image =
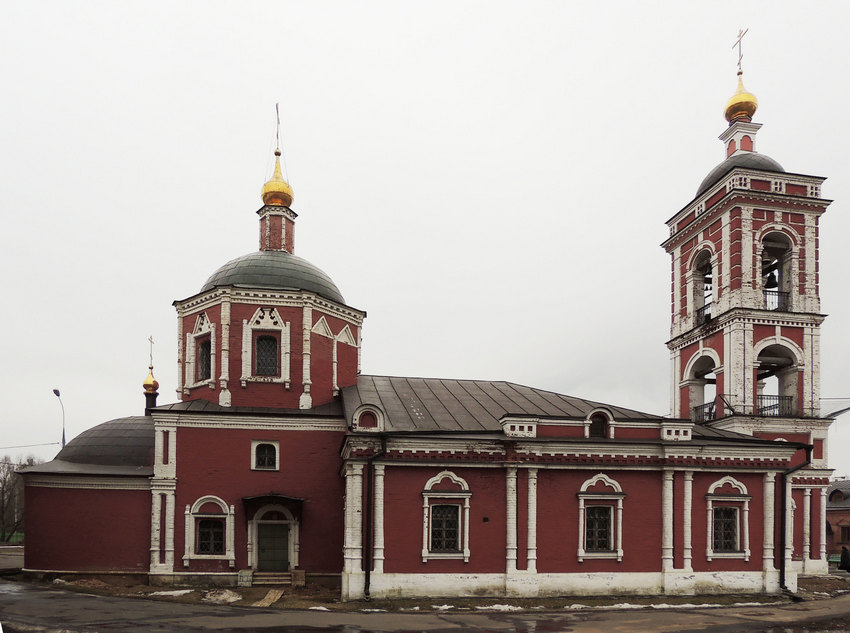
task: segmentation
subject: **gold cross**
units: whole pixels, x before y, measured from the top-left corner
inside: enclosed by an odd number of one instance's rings
[[[148,340],[150,345],[150,364],[152,367],[153,363],[152,352],[154,341],[152,335],[151,335]]]
[[[741,71],[742,61],[742,40],[748,31],[748,28],[743,30],[739,30],[738,36],[735,42],[732,47],[734,49],[736,45],[738,48],[738,68],[739,72]]]

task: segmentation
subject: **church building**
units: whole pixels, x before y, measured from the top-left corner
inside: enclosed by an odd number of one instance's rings
[[[276,158],[274,176],[263,186],[258,250],[220,266],[193,294],[176,302],[180,402],[160,406],[152,370],[145,382],[145,415],[116,419],[91,428],[69,442],[51,462],[26,468],[26,572],[33,574],[138,574],[158,584],[332,584],[344,600],[404,596],[527,596],[618,593],[776,592],[796,588],[798,574],[826,574],[827,431],[832,421],[819,413],[820,325],[818,222],[830,202],[820,197],[823,178],[789,171],[756,149],[755,97],[744,89],[739,72],[738,89],[726,106],[722,162],[709,172],[690,201],[670,218],[664,247],[671,257],[671,416],[664,417],[508,382],[360,374],[363,310],[350,305],[328,275],[295,253],[293,194]]]

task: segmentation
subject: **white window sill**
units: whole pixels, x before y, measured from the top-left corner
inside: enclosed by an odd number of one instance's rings
[[[709,561],[715,558],[720,559],[742,559],[749,560],[749,553],[742,551],[737,551],[735,552],[712,552],[707,558]]]
[[[617,560],[619,563],[622,559],[622,552],[614,551],[594,551],[588,552],[586,551],[578,557],[579,563],[586,559],[610,559]]]
[[[430,552],[422,556],[422,561],[426,562],[429,560],[462,560],[467,563],[469,559],[469,555],[462,552]]]

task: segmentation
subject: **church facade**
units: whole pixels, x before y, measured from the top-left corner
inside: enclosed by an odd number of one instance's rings
[[[526,596],[615,593],[773,592],[796,588],[797,575],[826,573],[826,434],[831,421],[819,413],[818,219],[830,202],[819,195],[823,178],[787,172],[777,162],[755,151],[755,100],[740,86],[726,107],[728,127],[721,136],[726,157],[702,182],[695,198],[668,221],[669,236],[663,245],[672,258],[671,328],[672,416],[664,417],[506,382],[362,375],[359,368],[364,311],[348,305],[330,277],[295,253],[292,192],[277,163],[259,210],[259,250],[223,265],[194,295],[176,302],[180,402],[158,406],[152,370],[145,382],[146,414],[106,422],[75,437],[51,462],[25,469],[27,526],[25,571],[36,574],[139,573],[155,583],[294,584],[320,582],[338,585],[344,600],[367,597],[493,595]]]

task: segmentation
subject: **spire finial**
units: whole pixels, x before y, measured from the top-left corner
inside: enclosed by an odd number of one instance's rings
[[[746,91],[743,84],[742,77],[742,43],[743,37],[748,33],[748,29],[740,29],[736,40],[732,48],[738,47],[738,55],[737,68],[738,84],[736,92],[727,102],[725,109],[725,118],[731,124],[739,120],[750,121],[757,108],[758,102],[757,98],[753,94]]]
[[[738,48],[738,60],[737,64],[738,70],[738,74],[741,75],[742,73],[742,60],[743,56],[742,51],[742,43],[743,37],[748,33],[748,28],[742,30],[740,29],[736,40],[732,47],[734,49],[736,45]]]
[[[279,104],[276,103],[275,107],[276,113],[276,133],[275,168],[272,178],[265,183],[262,189],[262,197],[264,204],[289,207],[292,203],[293,197],[293,193],[290,185],[283,177],[280,164],[280,158],[281,154],[280,145],[280,127]]]
[[[159,384],[153,376],[153,361],[152,352],[154,341],[151,335],[148,340],[150,347],[150,356],[149,373],[143,384],[144,390],[146,394],[150,394],[157,395]]]

